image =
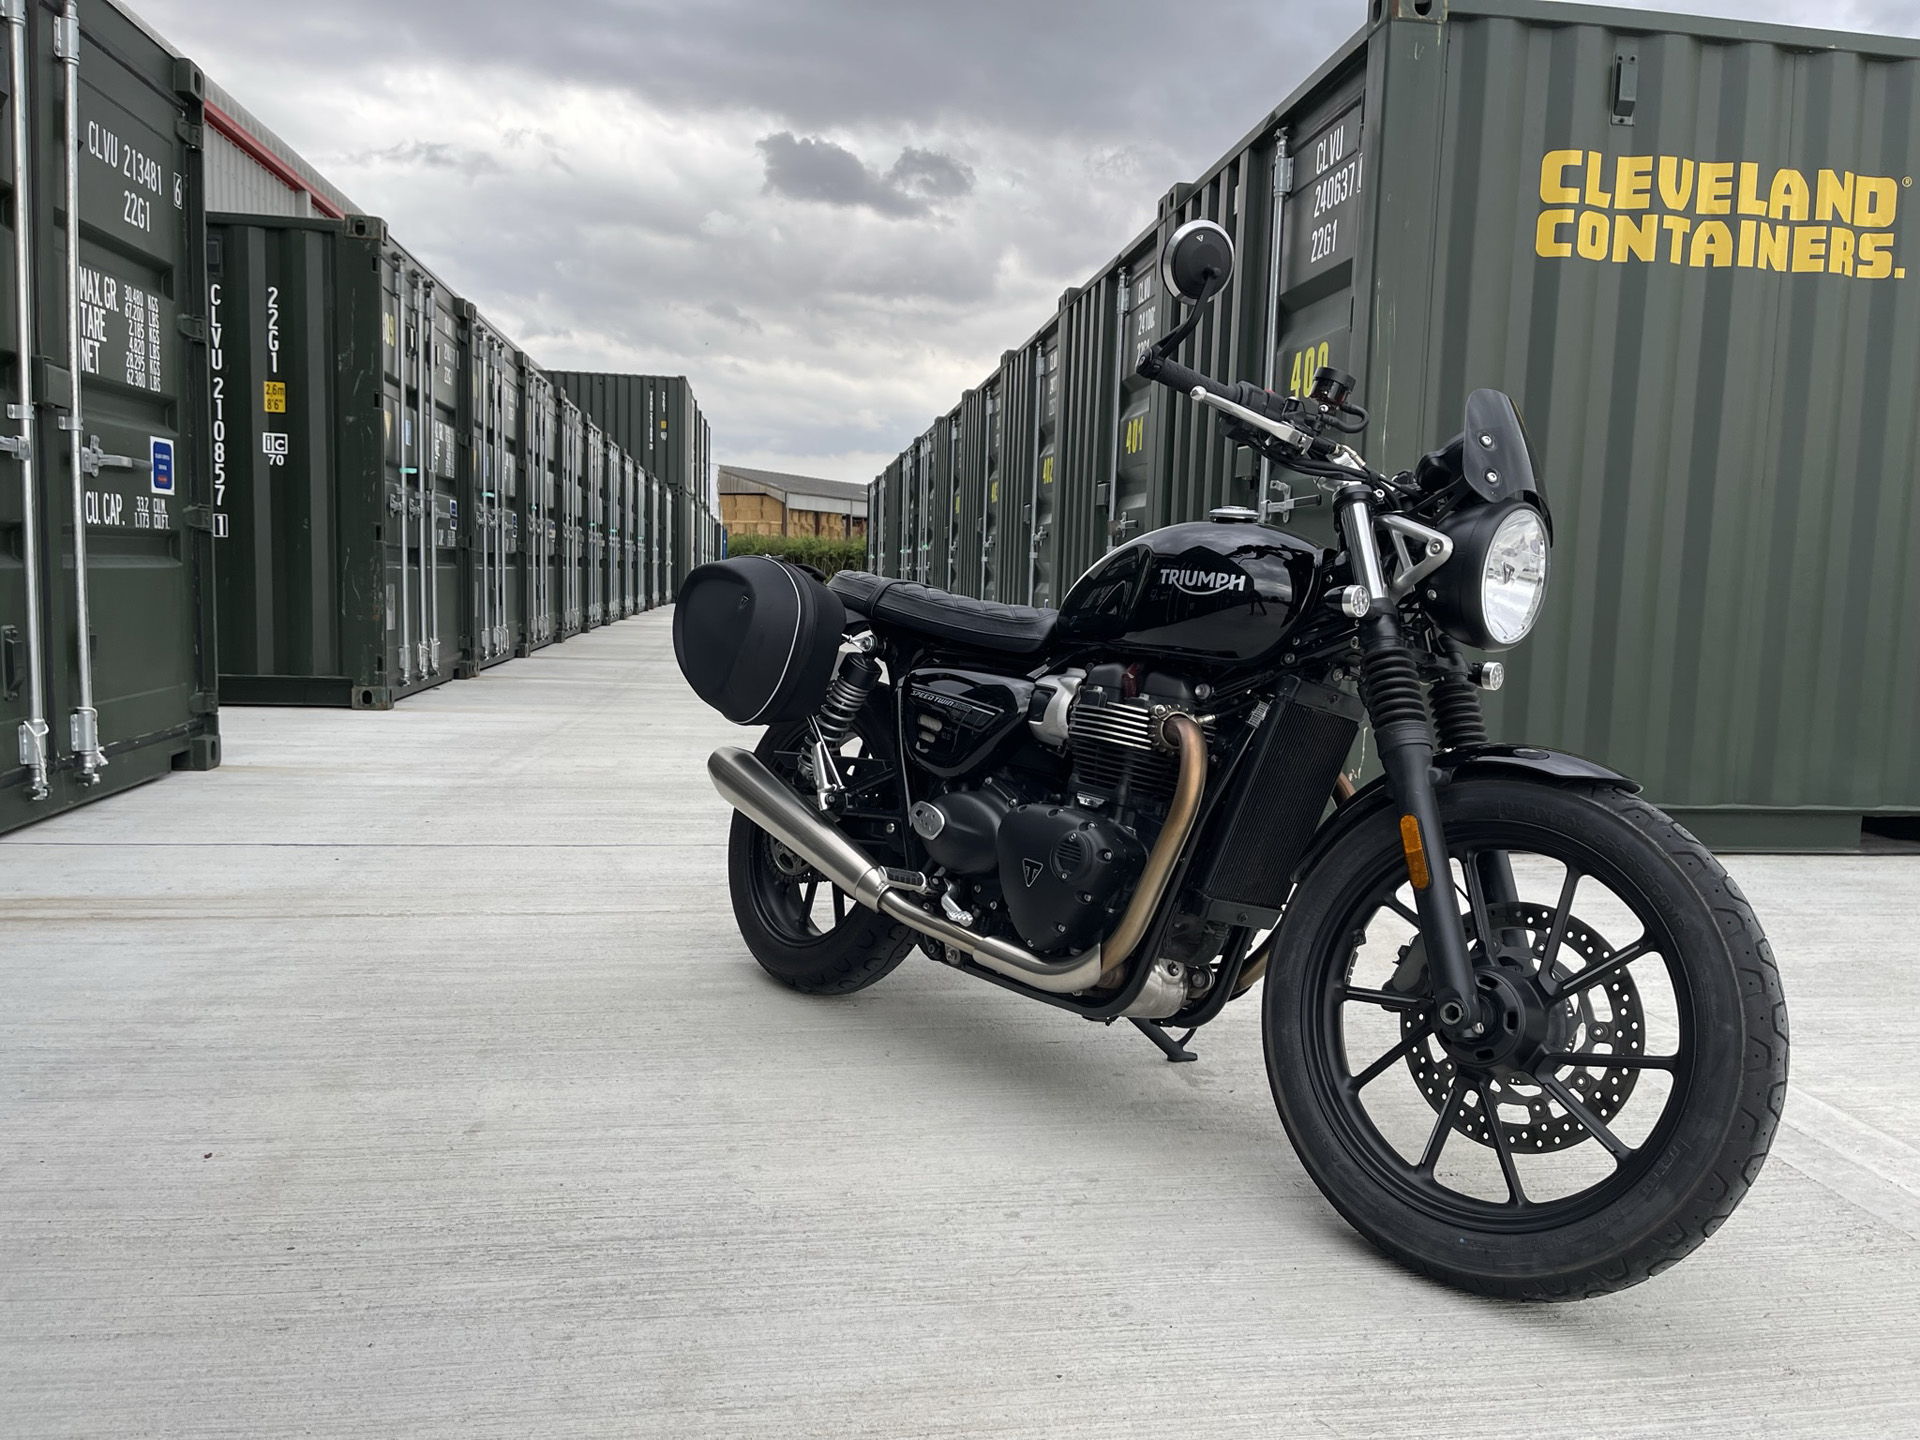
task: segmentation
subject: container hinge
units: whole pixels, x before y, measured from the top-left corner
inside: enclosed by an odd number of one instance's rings
[[[217,694],[209,691],[195,691],[189,698],[188,708],[190,714],[200,716],[215,714],[219,709]]]
[[[181,118],[177,118],[175,128],[177,138],[189,149],[198,150],[205,149],[204,125]]]
[[[87,474],[97,476],[105,469],[126,469],[148,471],[152,469],[152,460],[109,454],[101,448],[99,436],[88,436],[87,445],[80,451],[81,467]]]
[[[224,517],[223,512],[217,512],[213,507],[204,505],[189,505],[182,510],[183,523],[186,528],[206,531],[218,534],[224,532],[220,522]]]
[[[80,53],[80,36],[77,16],[62,16],[53,22],[54,47],[57,58],[78,60]]]
[[[190,340],[205,344],[208,339],[208,328],[206,319],[199,316],[181,315],[175,320],[180,333]]]

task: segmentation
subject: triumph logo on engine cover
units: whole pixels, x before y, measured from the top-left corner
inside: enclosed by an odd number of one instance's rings
[[[1025,886],[1030,889],[1035,885],[1045,870],[1043,862],[1029,858],[1022,858],[1022,870]]]
[[[1186,594],[1203,597],[1246,590],[1246,574],[1217,570],[1186,568],[1160,570],[1159,577],[1160,583],[1174,588]]]

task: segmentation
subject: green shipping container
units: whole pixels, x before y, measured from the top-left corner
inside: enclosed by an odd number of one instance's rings
[[[659,589],[661,601],[671,600],[688,569],[720,554],[719,500],[711,446],[711,432],[685,377],[566,371],[554,373],[562,390],[603,428],[612,440],[664,485],[662,523],[656,533],[666,559]]]
[[[460,396],[457,425],[460,478],[455,532],[462,588],[459,676],[468,676],[526,652],[522,531],[525,464],[522,451],[522,356],[498,328],[486,321],[469,301],[456,306],[459,317]]]
[[[222,343],[215,356],[215,380],[223,397],[228,459],[215,472],[221,696],[230,703],[346,705],[379,709],[449,679],[474,662],[464,646],[475,634],[461,553],[465,391],[461,383],[461,301],[389,237],[383,220],[358,216],[336,221],[222,215],[211,220],[208,263]]]
[[[560,413],[557,393],[548,374],[523,355],[521,359],[520,388],[524,461],[522,469],[521,564],[513,580],[518,589],[520,613],[526,617],[518,653],[524,655],[555,642],[561,636],[558,604],[561,525],[559,517]]]
[[[1569,748],[1623,769],[1712,844],[1752,848],[1852,848],[1864,817],[1920,812],[1920,406],[1920,236],[1911,189],[1920,161],[1920,42],[1520,0],[1372,0],[1368,24],[1210,169],[1162,199],[1157,217],[961,404],[961,510],[973,551],[955,568],[954,588],[1003,600],[1050,603],[1083,567],[1118,541],[1224,504],[1260,505],[1273,522],[1325,539],[1331,522],[1311,482],[1263,467],[1225,440],[1214,414],[1132,374],[1139,351],[1178,321],[1155,273],[1160,244],[1180,223],[1203,216],[1227,227],[1237,247],[1237,275],[1180,357],[1214,376],[1296,391],[1325,363],[1354,373],[1373,419],[1362,446],[1373,464],[1404,467],[1457,432],[1467,393],[1488,386],[1513,394],[1534,438],[1557,527],[1547,611],[1488,706],[1495,736]],[[1051,437],[1037,392],[1045,377],[1059,388]],[[1023,571],[1007,542],[1026,524],[1034,558]],[[903,504],[891,466],[874,510]],[[1030,521],[1007,497],[1034,496]]]
[[[105,0],[89,0],[66,12],[40,4],[16,6],[0,27],[7,48],[0,167],[9,194],[0,221],[11,259],[0,312],[0,344],[9,352],[0,382],[10,414],[0,430],[0,714],[0,832],[180,769],[207,769],[219,763],[213,628],[210,401],[202,153],[203,77]]]

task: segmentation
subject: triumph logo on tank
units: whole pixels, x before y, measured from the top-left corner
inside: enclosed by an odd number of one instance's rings
[[[1570,149],[1546,152],[1540,167],[1535,252],[1541,258],[1572,258],[1616,264],[1655,263],[1694,268],[1738,268],[1796,274],[1821,274],[1864,280],[1905,279],[1907,269],[1897,261],[1894,225],[1902,191],[1911,188],[1912,176],[1878,176],[1828,169],[1764,168],[1756,162],[1699,160],[1669,155],[1620,155]]]
[[[1160,583],[1190,595],[1205,597],[1228,593],[1245,591],[1247,577],[1242,573],[1193,568],[1162,569],[1159,574]]]

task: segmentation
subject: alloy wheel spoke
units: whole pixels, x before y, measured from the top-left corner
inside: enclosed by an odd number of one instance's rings
[[[1615,1136],[1606,1125],[1593,1114],[1572,1090],[1545,1068],[1534,1073],[1534,1077],[1572,1117],[1586,1129],[1620,1162],[1629,1158],[1634,1152]]]
[[[1565,999],[1577,995],[1598,984],[1653,951],[1654,945],[1648,937],[1643,936],[1640,940],[1592,964],[1566,980],[1551,993],[1554,999]]]
[[[1349,1080],[1350,1092],[1357,1093],[1409,1053],[1432,1033],[1433,1023],[1429,1018],[1364,1070]]]
[[[1345,988],[1342,999],[1349,1002],[1376,1005],[1386,1010],[1405,1013],[1419,1011],[1432,1003],[1430,996],[1408,994],[1349,986]]]
[[[1469,853],[1461,858],[1461,867],[1465,876],[1468,901],[1474,927],[1480,940],[1483,954],[1492,957],[1495,953],[1496,945],[1482,877],[1477,863],[1478,853]]]
[[[1542,1056],[1542,1063],[1556,1068],[1571,1067],[1597,1070],[1620,1069],[1656,1069],[1670,1071],[1676,1071],[1682,1057],[1676,1055],[1651,1056],[1594,1052],[1549,1052]]]
[[[1538,970],[1539,984],[1553,994],[1553,970],[1571,919],[1574,896],[1583,874],[1568,864],[1564,881],[1554,912]]]
[[[1509,1203],[1518,1206],[1526,1204],[1527,1200],[1512,1151],[1496,1106],[1484,1082],[1479,1088],[1480,1098],[1493,1139],[1493,1144],[1509,1193]]]
[[[1385,905],[1418,930],[1420,926],[1420,922],[1417,912],[1401,903],[1396,895],[1389,895],[1385,901]]]
[[[1468,1087],[1464,1076],[1456,1074],[1446,1099],[1438,1115],[1417,1168],[1422,1173],[1431,1177],[1452,1129]]]

